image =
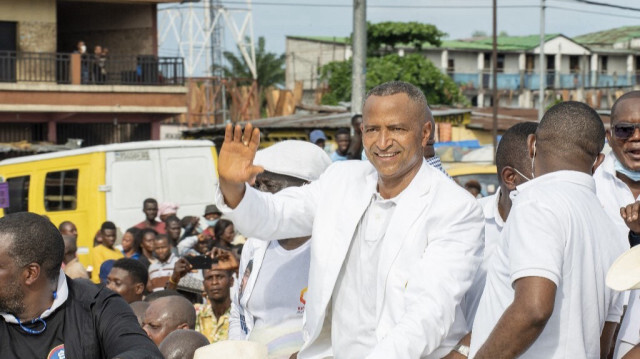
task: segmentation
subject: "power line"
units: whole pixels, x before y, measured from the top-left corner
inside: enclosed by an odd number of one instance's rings
[[[625,15],[609,13],[604,13],[600,11],[581,10],[581,9],[570,8],[558,6],[548,5],[547,8],[552,9],[569,11],[574,12],[593,14],[608,16],[616,17],[621,18],[640,19],[640,17],[636,16]],[[558,1],[560,0],[556,0],[554,1]]]
[[[579,3],[580,3],[597,6],[607,7],[620,9],[625,10],[636,11],[640,12],[640,8],[637,8],[619,5],[604,3],[588,0],[572,0]]]
[[[367,5],[367,8],[372,9],[455,9],[491,9],[492,5],[470,5],[461,4],[457,5]],[[252,5],[261,6],[281,6],[304,7],[337,8],[352,8],[353,4],[339,4],[335,3],[331,4],[313,3],[297,3],[275,2],[252,2]],[[536,8],[539,6],[533,4],[529,5],[519,4],[521,5],[500,5],[499,8]],[[180,9],[179,4],[158,9],[160,11],[174,9]],[[245,4],[244,2],[238,1],[225,1],[222,5],[231,4]],[[202,9],[204,6],[194,6],[194,8]]]

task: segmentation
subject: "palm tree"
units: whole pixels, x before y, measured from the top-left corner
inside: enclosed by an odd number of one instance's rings
[[[284,54],[279,55],[265,51],[265,40],[262,36],[258,38],[257,48],[255,50],[256,66],[258,89],[261,94],[266,87],[277,85],[283,85],[285,78],[285,72],[284,68],[286,57]],[[226,50],[223,54],[229,65],[223,67],[225,77],[244,78],[251,79],[252,75],[248,65],[243,57]]]

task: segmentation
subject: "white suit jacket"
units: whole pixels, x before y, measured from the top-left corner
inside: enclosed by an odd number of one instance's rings
[[[440,172],[423,162],[420,170],[400,198],[385,234],[377,274],[376,310],[378,323],[376,331],[377,343],[368,358],[440,358],[448,353],[461,337],[466,334],[465,323],[460,307],[461,299],[470,286],[482,259],[483,241],[483,216],[481,208],[470,194]],[[311,259],[303,335],[305,343],[299,354],[299,359],[332,357],[330,304],[334,287],[360,220],[377,190],[378,173],[369,162],[343,161],[332,164],[318,180],[308,185],[288,188],[275,195],[258,192],[247,185],[244,197],[234,211],[225,205],[221,192],[217,190],[216,203],[244,235],[274,240],[311,235]]]

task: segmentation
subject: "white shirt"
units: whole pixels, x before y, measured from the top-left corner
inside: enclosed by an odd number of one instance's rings
[[[628,186],[621,180],[617,177],[614,165],[615,159],[614,153],[611,151],[593,175],[596,185],[597,195],[606,213],[612,220],[619,232],[617,240],[625,249],[629,249],[628,235],[629,229],[620,215],[620,208],[639,200],[640,198],[634,198],[632,193]],[[622,314],[622,308],[629,300],[629,306],[626,314],[621,326],[616,343],[616,353],[621,341],[623,341],[634,345],[640,343],[640,305],[635,305],[636,309],[632,310],[631,303],[629,297],[629,291],[620,296],[623,302],[616,305],[615,310]],[[619,317],[615,322],[620,322]]]
[[[382,243],[390,220],[396,207],[395,199],[386,200],[375,193],[357,228],[348,253],[337,280],[332,299],[332,342],[336,358],[363,358],[377,345],[376,330],[377,326],[376,313],[376,297],[377,285],[376,276]]]
[[[485,237],[485,246],[482,264],[477,272],[471,287],[465,295],[461,304],[467,325],[467,330],[471,331],[479,303],[485,286],[488,267],[490,258],[498,241],[504,225],[504,222],[499,213],[498,206],[498,202],[500,198],[500,188],[496,193],[490,196],[484,197],[478,200],[482,208],[485,219],[485,225],[484,229]]]
[[[606,273],[612,262],[625,250],[602,239],[616,236],[616,230],[605,214],[596,196],[594,180],[586,174],[573,171],[558,171],[541,176],[519,186],[518,192],[512,192],[513,205],[508,219],[491,260],[484,293],[481,299],[474,324],[471,345],[471,356],[475,354],[485,341],[508,306],[514,301],[513,283],[520,278],[536,276],[548,279],[557,286],[553,312],[541,334],[519,358],[600,358],[599,340],[613,297],[613,291],[606,288],[605,281]]]
[[[288,359],[291,354],[298,351],[304,342],[302,336],[303,316],[306,302],[304,298],[307,289],[310,255],[310,241],[306,242],[299,247],[291,250],[286,250],[276,241],[271,241],[265,255],[254,286],[247,304],[247,310],[252,313],[254,320],[253,330],[249,334],[249,340],[261,342],[267,345],[270,358],[283,356]]]

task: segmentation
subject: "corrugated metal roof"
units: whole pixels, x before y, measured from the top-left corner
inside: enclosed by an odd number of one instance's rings
[[[540,39],[539,35],[530,35],[526,36],[498,36],[497,40],[498,50],[503,51],[519,51],[535,49],[539,44]],[[478,37],[480,38],[463,39],[457,40],[443,41],[441,46],[438,48],[457,49],[484,50],[491,50],[493,41],[491,37]],[[558,34],[546,34],[545,42],[562,35]],[[426,43],[423,48],[435,48],[435,46]]]
[[[334,43],[342,45],[350,45],[351,41],[349,37],[341,37],[319,36],[286,36],[287,38],[304,40],[324,42],[330,43]]]
[[[599,45],[607,47],[613,46],[613,44],[626,42],[634,38],[640,38],[640,26],[627,26],[596,32],[590,33],[578,36],[573,39],[580,44],[589,45]]]

